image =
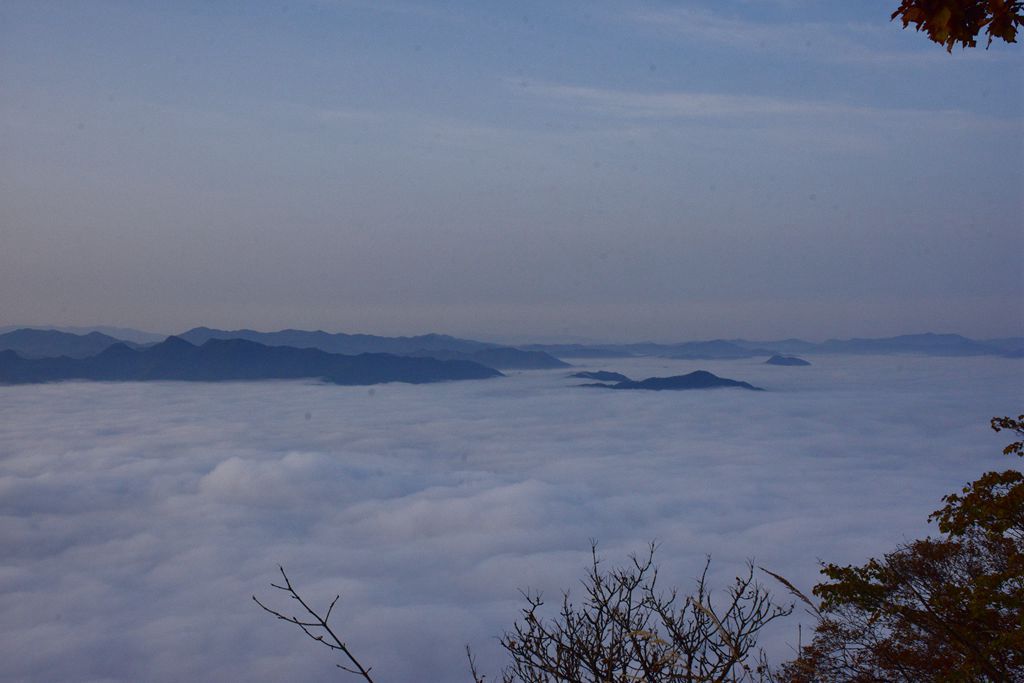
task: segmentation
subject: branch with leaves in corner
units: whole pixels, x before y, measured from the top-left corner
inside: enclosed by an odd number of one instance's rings
[[[948,53],[959,43],[963,48],[976,46],[978,33],[984,33],[988,37],[986,46],[991,45],[993,39],[998,38],[1008,43],[1016,42],[1017,31],[1024,25],[1024,3],[1020,0],[902,0],[900,7],[890,15],[892,20],[899,19],[905,29],[912,23],[918,31],[924,31],[932,41],[945,46]]]
[[[973,681],[984,683],[1024,680],[1024,476],[1018,468],[986,473],[957,492],[944,497],[945,506],[932,515],[944,537],[915,540],[861,566],[826,565],[822,571],[829,581],[816,586],[813,593],[821,599],[821,610],[813,641],[782,669],[782,678],[793,683],[867,681],[914,683],[921,681]],[[996,432],[1008,430],[1024,438],[1024,416],[992,418],[992,427]],[[1024,442],[1018,440],[1005,448],[1004,454],[1024,456]]]

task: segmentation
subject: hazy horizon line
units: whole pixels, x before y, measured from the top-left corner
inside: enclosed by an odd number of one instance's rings
[[[107,330],[106,334],[116,337],[115,331],[129,332],[141,335],[166,338],[181,335],[193,329],[203,328],[232,332],[249,331],[264,334],[284,331],[321,332],[328,334],[363,335],[388,338],[417,337],[434,335],[506,345],[545,344],[619,345],[652,343],[659,344],[738,340],[767,343],[794,340],[816,343],[834,340],[869,339],[886,339],[899,337],[928,335],[943,336],[958,336],[977,341],[1024,337],[1024,333],[993,336],[986,336],[960,332],[928,330],[906,331],[894,334],[821,335],[718,335],[687,337],[683,336],[671,337],[664,336],[623,338],[604,338],[582,335],[506,335],[482,333],[456,333],[433,330],[423,332],[385,333],[366,331],[351,331],[327,329],[323,327],[302,327],[288,326],[272,328],[263,326],[257,327],[220,327],[204,324],[196,325],[172,332],[134,327],[129,325],[107,324],[83,325],[48,324],[0,324],[0,334],[20,329],[53,330],[79,334]]]

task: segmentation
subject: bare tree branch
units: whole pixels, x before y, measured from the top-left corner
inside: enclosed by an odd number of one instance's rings
[[[364,667],[355,657],[344,642],[337,635],[328,623],[331,614],[341,595],[336,595],[323,616],[310,607],[294,588],[283,567],[278,566],[285,585],[270,583],[272,587],[286,593],[299,603],[312,620],[308,621],[270,608],[253,595],[252,599],[265,611],[279,619],[298,626],[309,638],[331,649],[342,652],[351,664],[351,667],[338,664],[337,667],[345,671],[361,677],[368,683],[375,683],[370,675],[371,668]],[[315,633],[317,628],[323,633]]]
[[[546,620],[541,614],[543,602],[538,595],[526,593],[527,606],[522,610],[522,618],[500,641],[512,660],[503,675],[505,683],[588,683],[737,682],[772,681],[772,675],[762,652],[756,668],[747,664],[761,629],[774,619],[790,614],[794,608],[775,605],[767,591],[754,580],[752,563],[727,592],[728,600],[725,612],[715,612],[706,583],[708,563],[699,577],[695,594],[682,600],[674,589],[664,593],[658,587],[653,555],[657,547],[652,544],[644,555],[631,557],[631,567],[602,571],[595,544],[592,548],[591,565],[583,582],[584,601],[577,607],[565,592],[557,617]]]

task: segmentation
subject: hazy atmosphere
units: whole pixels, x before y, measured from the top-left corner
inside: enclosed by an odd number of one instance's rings
[[[434,331],[488,338],[603,339],[887,335],[931,330],[991,338],[1024,332],[1020,228],[1024,161],[1021,51],[1001,43],[951,54],[888,19],[896,0],[848,3],[803,1],[430,3],[347,0],[279,2],[7,2],[0,3],[0,231],[0,316],[10,325],[123,325],[172,334],[196,325],[274,329],[290,327],[403,335]]]
[[[1024,680],[1024,471],[1024,292],[1024,46],[1024,3],[983,0],[781,0],[437,2],[410,0],[0,0],[0,680],[16,682],[314,681],[524,683],[583,681],[814,683]],[[662,592],[586,600],[593,542],[607,571],[655,543],[659,588],[681,590],[666,619]],[[252,597],[286,613],[298,603],[274,588],[281,566],[321,612],[340,593],[331,623],[276,621]],[[608,607],[564,629],[569,645],[522,635],[558,627],[561,591],[570,589],[577,608]],[[346,643],[374,674],[340,671]],[[795,612],[765,625],[755,610],[792,604]],[[524,616],[527,597],[540,591],[553,611]],[[798,602],[771,571],[813,596]],[[727,594],[748,566],[757,583]]]

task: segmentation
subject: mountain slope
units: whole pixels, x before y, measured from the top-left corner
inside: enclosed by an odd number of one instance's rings
[[[809,366],[811,363],[799,357],[791,356],[773,355],[772,357],[765,361],[765,364],[781,366]]]
[[[719,377],[708,371],[699,370],[683,375],[664,377],[653,377],[638,381],[629,380],[621,381],[615,384],[588,384],[583,386],[625,390],[652,390],[656,391],[669,390],[689,390],[733,387],[756,391],[764,391],[746,382]]]
[[[74,334],[60,331],[29,328],[24,328],[0,334],[0,350],[10,350],[25,358],[37,358],[66,356],[74,358],[82,358],[95,355],[114,344],[122,343],[122,340],[95,331],[85,334]]]
[[[987,345],[956,334],[943,334],[925,333],[883,338],[874,338],[830,339],[816,347],[813,351],[823,353],[870,354],[914,354],[940,356],[970,356],[989,355],[1000,353],[995,349]]]
[[[467,360],[500,370],[550,369],[570,367],[570,364],[564,362],[547,353],[539,351],[529,351],[508,347],[494,347],[471,352],[463,352],[447,350],[430,351],[424,350],[408,355],[420,357],[428,357],[446,360]]]
[[[178,337],[169,337],[165,342],[139,350],[133,349],[124,344],[116,344],[89,358],[75,359],[69,357],[26,359],[11,351],[0,352],[0,383],[32,383],[77,379],[111,381],[181,380],[192,381],[211,381],[319,378],[336,384],[361,385],[389,382],[423,383],[465,379],[480,379],[501,376],[499,371],[468,361],[451,361],[380,354],[345,355],[328,353],[317,349],[300,349],[289,347],[272,347],[241,339],[222,340],[212,339],[198,347]]]
[[[312,331],[289,329],[272,332],[262,332],[246,329],[228,331],[202,327],[197,327],[177,336],[191,343],[199,345],[211,339],[243,339],[269,346],[288,346],[298,348],[314,348],[331,353],[351,354],[370,353],[385,353],[409,355],[420,351],[449,351],[472,352],[498,345],[437,334],[431,334],[409,337],[389,337],[361,334],[329,333],[320,330]]]

